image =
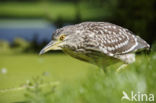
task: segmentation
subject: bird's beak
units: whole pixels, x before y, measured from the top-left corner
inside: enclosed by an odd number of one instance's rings
[[[51,41],[40,51],[39,55],[43,54],[48,51],[51,50],[61,50],[61,47],[60,49],[59,44],[62,42],[58,41]]]

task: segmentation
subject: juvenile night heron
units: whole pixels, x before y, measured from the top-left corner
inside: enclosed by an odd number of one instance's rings
[[[124,62],[125,65],[123,65],[119,68],[121,68],[127,64],[129,64],[135,62],[135,52],[140,51],[138,50],[149,49],[150,45],[145,41],[138,36],[135,36],[132,32],[125,28],[118,26],[117,25],[105,22],[85,22],[78,24],[74,25],[66,26],[62,28],[58,29],[53,33],[51,42],[45,47],[41,50],[40,54],[42,54],[50,50],[62,50],[66,53],[73,57],[96,65],[102,68],[104,68],[112,64],[116,63],[120,61]]]

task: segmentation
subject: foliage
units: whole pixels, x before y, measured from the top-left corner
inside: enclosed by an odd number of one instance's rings
[[[4,40],[0,40],[0,52],[6,52],[10,50],[10,46],[8,42]]]
[[[25,48],[29,46],[29,45],[28,41],[25,40],[21,38],[15,38],[13,42],[13,45],[12,46],[16,48]]]
[[[156,52],[156,40],[152,45],[151,50],[152,52]]]
[[[0,85],[0,96],[1,94],[0,100],[2,103],[9,102],[23,101],[32,103],[40,103],[37,101],[44,101],[44,103],[102,103],[104,102],[109,103],[121,103],[122,92],[124,91],[130,94],[131,90],[135,92],[148,93],[152,93],[156,95],[156,89],[155,85],[156,73],[155,65],[156,59],[156,54],[154,53],[147,56],[143,55],[138,55],[136,63],[130,65],[124,70],[120,72],[116,73],[116,67],[109,67],[107,73],[105,73],[101,70],[93,65],[83,62],[79,61],[68,56],[62,55],[47,55],[39,57],[38,55],[27,54],[13,55],[6,55],[0,54],[0,68],[7,68],[7,74],[0,74],[0,81],[2,84]],[[29,86],[34,88],[19,90],[19,89],[12,91],[10,89],[6,92],[1,92],[3,89],[12,88],[24,87],[26,82]],[[59,85],[55,86],[49,85],[43,87],[42,85],[51,82],[56,83],[52,81],[58,81]],[[127,99],[122,102],[127,102]],[[40,78],[38,77],[44,77],[44,79]],[[45,94],[50,93],[49,96]],[[32,77],[34,78],[32,81]]]
[[[49,103],[47,102],[51,101],[54,91],[55,93],[56,87],[59,83],[57,82],[44,82],[47,80],[43,80],[46,78],[43,79],[43,77],[36,77],[34,78],[33,78],[31,82],[28,83],[27,88],[27,92],[24,94],[28,101],[25,101],[29,103],[29,102],[32,103]]]
[[[84,78],[87,75],[85,75],[88,70],[93,70],[91,69],[92,67],[96,68],[93,65],[79,61],[66,55],[58,54],[46,55],[40,56],[37,54],[24,54],[14,53],[8,54],[0,53],[0,83],[1,81],[0,90],[0,102],[3,103],[9,102],[24,101],[25,99],[23,94],[26,92],[25,89],[17,89],[20,88],[24,88],[28,81],[32,82],[33,81],[32,78],[40,76],[42,77],[44,76],[45,77],[44,82],[45,83],[53,82],[52,83],[56,81],[60,82],[60,86],[66,83],[69,84],[75,84],[75,80]],[[5,68],[7,71],[7,73],[2,73],[2,69]],[[49,86],[45,88],[47,88],[51,89],[53,87],[49,87]]]
[[[121,103],[121,102],[125,103],[129,103],[129,101],[125,100],[122,101],[121,98],[123,96],[122,92],[124,91],[130,94],[131,92],[132,91],[136,93],[140,92],[143,93],[152,93],[156,94],[156,89],[154,80],[156,79],[156,75],[154,67],[156,59],[155,57],[156,55],[154,54],[149,57],[145,57],[143,56],[139,57],[138,61],[127,68],[119,73],[118,73],[112,70],[116,68],[110,68],[107,73],[105,73],[101,70],[99,69],[95,69],[91,71],[89,71],[85,78],[82,80],[78,80],[76,81],[76,85],[70,84],[66,84],[66,83],[61,86],[61,89],[55,91],[51,97],[50,101],[49,99],[45,102],[43,103],[115,103]],[[43,96],[41,97],[39,96],[38,98],[42,98],[47,99],[47,98]],[[33,101],[33,98],[31,102],[36,103],[34,99]]]

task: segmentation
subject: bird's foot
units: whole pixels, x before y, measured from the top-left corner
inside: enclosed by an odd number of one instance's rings
[[[122,64],[116,71],[116,72],[120,72],[121,70],[126,68],[127,66],[127,64]]]

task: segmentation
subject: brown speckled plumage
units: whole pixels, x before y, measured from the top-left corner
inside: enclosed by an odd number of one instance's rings
[[[92,63],[93,63],[99,66],[104,65],[109,66],[106,64],[111,64],[111,61],[116,60],[114,61],[118,61],[120,60],[126,63],[131,63],[135,61],[135,52],[141,49],[149,49],[150,46],[142,39],[138,36],[136,36],[130,31],[129,30],[117,25],[105,22],[84,22],[79,24],[67,26],[64,27],[56,30],[56,31],[52,36],[52,40],[54,40],[58,39],[61,34],[65,34],[67,38],[65,38],[60,46],[64,52],[78,59]],[[108,63],[104,62],[108,61]],[[101,66],[104,67],[106,66]]]

